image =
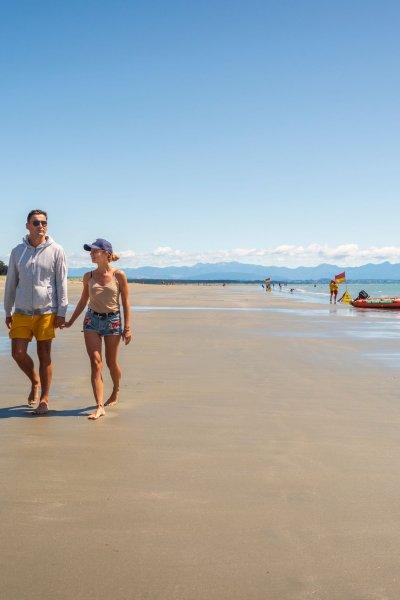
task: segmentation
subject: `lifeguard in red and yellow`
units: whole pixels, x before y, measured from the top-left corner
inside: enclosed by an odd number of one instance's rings
[[[330,303],[332,303],[332,298],[334,298],[334,303],[336,303],[337,296],[339,287],[338,283],[333,279],[332,279],[329,285],[330,295]]]

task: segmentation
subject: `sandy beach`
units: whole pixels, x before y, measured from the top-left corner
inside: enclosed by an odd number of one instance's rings
[[[375,326],[352,316],[346,308],[304,303],[285,297],[266,294],[255,286],[157,286],[132,284],[135,342],[120,351],[124,376],[120,404],[95,424],[85,417],[93,401],[80,324],[57,335],[53,353],[55,372],[50,416],[32,417],[25,403],[28,388],[24,377],[9,357],[3,317],[0,332],[2,337],[0,422],[2,447],[0,456],[1,488],[1,564],[0,597],[9,600],[64,599],[93,600],[394,600],[399,598],[398,558],[400,543],[400,415],[398,370],[373,356],[396,353],[398,341],[396,337],[367,335]],[[70,302],[77,302],[80,282],[70,282]],[[111,381],[106,373],[106,390]]]

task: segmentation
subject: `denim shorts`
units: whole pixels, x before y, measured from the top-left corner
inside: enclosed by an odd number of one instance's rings
[[[102,336],[117,335],[121,335],[122,333],[121,318],[120,311],[113,314],[101,315],[96,314],[89,308],[85,316],[83,324],[83,332],[92,331],[97,333]]]

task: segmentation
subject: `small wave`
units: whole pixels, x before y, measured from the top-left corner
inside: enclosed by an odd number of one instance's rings
[[[295,292],[299,292],[310,296],[325,296],[323,297],[329,296],[329,293],[327,292],[319,292],[311,290],[308,290],[300,288],[294,288]]]

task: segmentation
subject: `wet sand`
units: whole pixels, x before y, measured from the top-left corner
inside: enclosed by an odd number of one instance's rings
[[[120,403],[98,422],[89,422],[84,414],[92,403],[87,359],[79,326],[59,334],[54,344],[53,412],[47,417],[32,417],[24,402],[27,390],[23,375],[4,353],[0,357],[3,384],[0,405],[1,449],[1,562],[0,597],[5,599],[230,600],[398,600],[400,587],[397,572],[400,543],[400,412],[398,371],[373,358],[374,354],[396,354],[398,339],[346,334],[348,330],[370,331],[346,310],[310,305],[263,293],[258,288],[239,286],[132,286],[134,304],[141,308],[134,315],[135,342],[120,352],[124,376]],[[146,307],[191,307],[264,310],[152,310]],[[76,301],[80,285],[70,284],[71,302]],[[0,335],[7,335],[2,322]]]

